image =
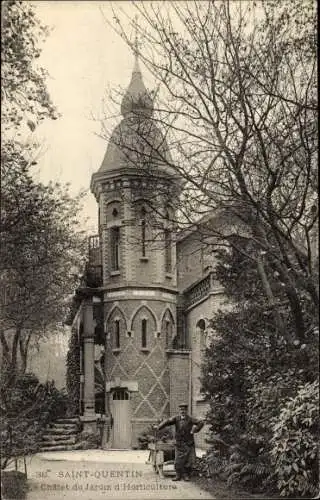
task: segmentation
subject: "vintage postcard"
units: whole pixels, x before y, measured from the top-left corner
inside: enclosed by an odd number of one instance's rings
[[[55,500],[230,498],[282,496],[312,498],[318,493],[317,439],[318,405],[318,287],[317,104],[315,3],[311,0],[252,1],[248,0],[156,1],[72,1],[8,0],[2,2],[2,240],[0,276],[1,298],[1,480],[4,499]]]

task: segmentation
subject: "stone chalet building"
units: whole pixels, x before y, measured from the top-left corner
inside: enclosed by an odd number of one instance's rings
[[[77,306],[71,319],[73,331],[77,332],[81,348],[80,404],[79,411],[84,430],[95,432],[98,422],[103,422],[102,449],[125,449],[137,446],[138,436],[152,424],[176,413],[181,402],[188,402],[190,414],[198,418],[206,414],[206,405],[200,392],[200,366],[203,350],[212,334],[207,322],[224,301],[223,291],[214,278],[214,263],[209,248],[201,243],[197,228],[191,228],[176,235],[167,212],[171,209],[170,198],[177,198],[182,183],[169,166],[169,153],[165,140],[150,118],[153,111],[153,102],[144,85],[139,65],[136,60],[129,86],[121,104],[122,120],[113,132],[100,168],[92,177],[91,188],[98,204],[99,220],[99,235],[90,237],[88,263],[82,286],[76,292]],[[139,126],[152,144],[151,150],[160,150],[160,154],[151,156],[146,170],[137,166],[134,150],[141,148]],[[198,447],[207,448],[205,427],[196,437]],[[150,217],[150,203],[156,201],[157,208]]]

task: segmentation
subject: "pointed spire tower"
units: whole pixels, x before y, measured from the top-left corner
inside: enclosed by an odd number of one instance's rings
[[[121,102],[122,121],[115,128],[110,138],[106,153],[99,170],[94,176],[93,181],[98,174],[109,175],[114,175],[116,171],[130,168],[131,173],[148,174],[142,170],[142,164],[148,164],[149,173],[155,176],[176,178],[177,174],[174,169],[169,166],[172,161],[167,142],[152,116],[154,111],[154,104],[152,96],[145,86],[139,63],[139,52],[137,34],[136,35],[134,49],[134,65],[130,82]]]
[[[168,418],[171,404],[169,369],[171,358],[167,352],[177,334],[177,293],[175,227],[170,221],[174,220],[175,202],[178,198],[180,181],[173,166],[166,139],[159,127],[151,96],[144,84],[138,60],[138,47],[136,38],[134,67],[129,85],[122,99],[121,108],[122,119],[112,132],[105,155],[99,170],[92,177],[91,188],[99,205],[99,231],[103,280],[103,308],[105,331],[105,342],[106,408],[110,408],[113,415],[121,409],[116,403],[126,403],[125,411],[121,416],[122,428],[111,433],[107,447],[126,448],[136,444],[142,425],[148,425],[151,415]],[[147,386],[151,383],[154,388],[151,392]]]

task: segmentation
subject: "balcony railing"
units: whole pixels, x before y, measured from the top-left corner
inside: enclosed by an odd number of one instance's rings
[[[214,273],[211,272],[206,276],[190,288],[184,293],[185,307],[187,308],[196,303],[208,295],[213,288],[214,284]]]

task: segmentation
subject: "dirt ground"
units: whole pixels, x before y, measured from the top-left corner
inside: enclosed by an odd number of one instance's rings
[[[48,500],[52,499],[59,500],[100,500],[106,498],[119,499],[143,499],[147,498],[168,500],[173,499],[212,499],[216,497],[192,482],[173,482],[171,477],[159,478],[150,464],[146,463],[148,458],[148,451],[141,450],[137,451],[116,451],[90,450],[89,451],[55,452],[38,454],[27,461],[29,491],[27,496],[27,500]]]

